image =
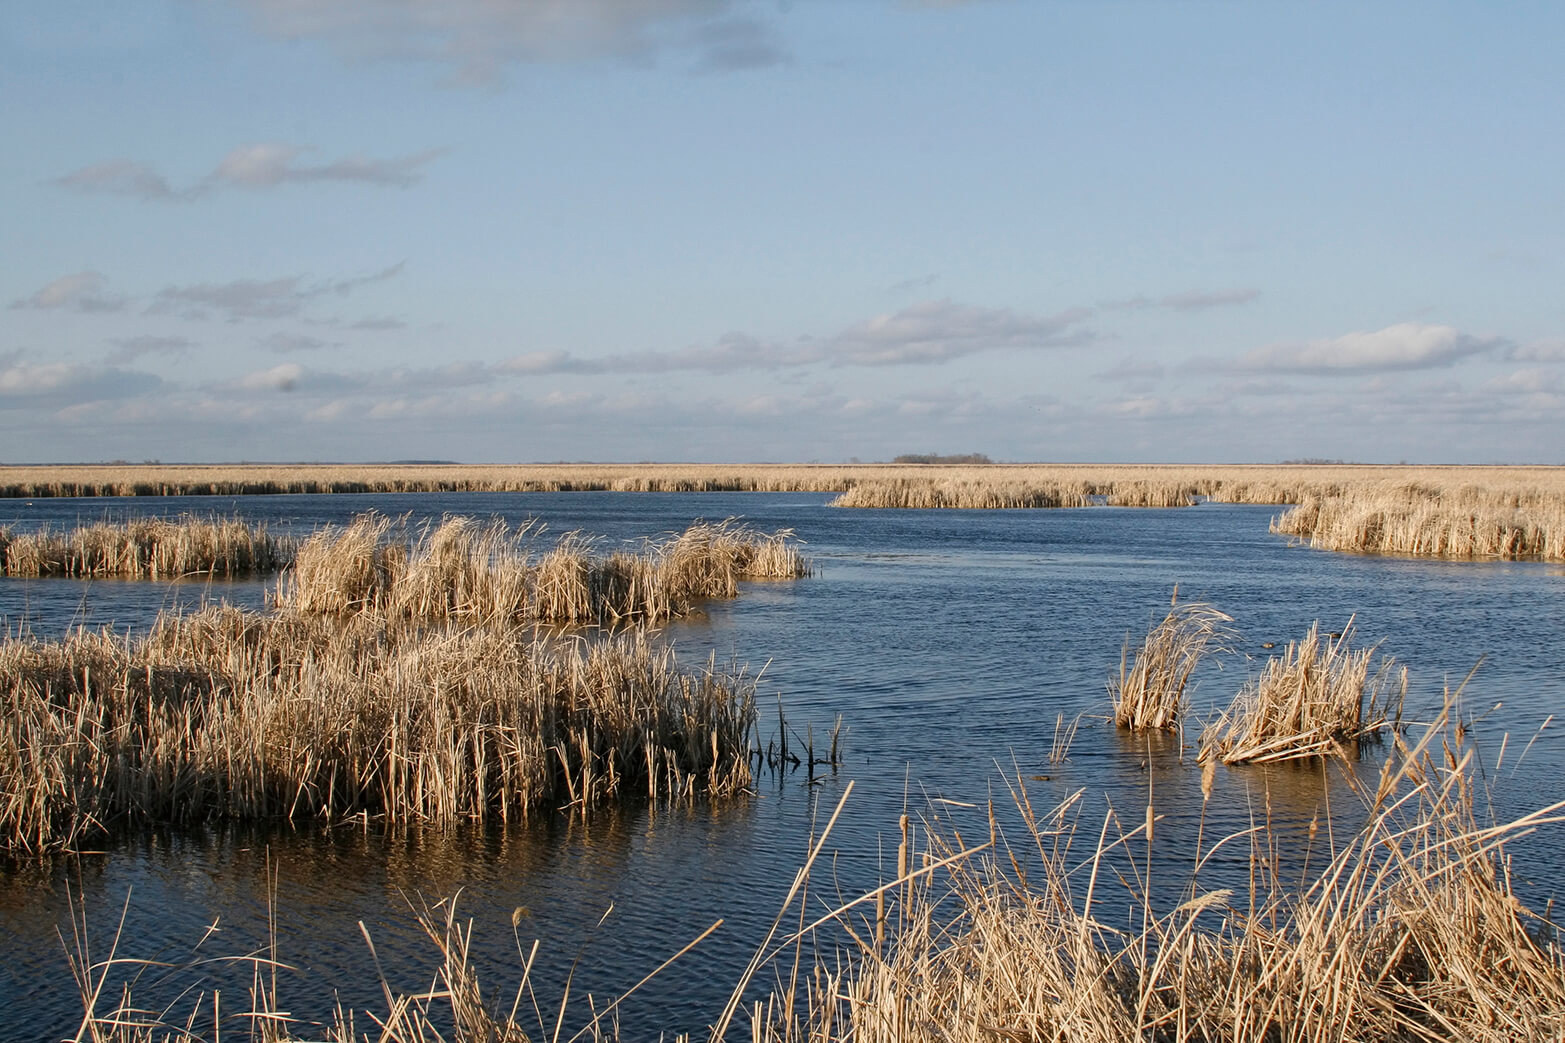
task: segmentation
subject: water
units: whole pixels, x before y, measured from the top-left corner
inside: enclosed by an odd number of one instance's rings
[[[566,976],[575,962],[568,1026],[587,1018],[586,994],[613,998],[721,917],[724,926],[618,1010],[627,1037],[702,1028],[713,1020],[771,920],[816,830],[853,780],[853,794],[828,843],[809,903],[815,914],[892,876],[902,810],[985,840],[989,799],[1012,838],[1021,838],[1002,771],[1041,809],[1082,788],[1082,826],[1095,838],[1110,807],[1139,824],[1150,787],[1160,815],[1154,887],[1172,897],[1182,885],[1201,802],[1193,729],[1180,738],[1131,736],[1086,716],[1064,763],[1048,762],[1057,721],[1107,712],[1106,684],[1127,632],[1139,634],[1165,611],[1171,591],[1212,602],[1237,618],[1239,653],[1200,673],[1193,702],[1199,717],[1221,707],[1264,660],[1263,641],[1281,646],[1319,619],[1325,631],[1347,624],[1412,670],[1408,717],[1424,720],[1481,660],[1462,707],[1489,765],[1510,734],[1503,771],[1486,773],[1499,816],[1560,799],[1565,743],[1544,721],[1565,706],[1565,677],[1555,656],[1565,629],[1565,573],[1534,563],[1419,562],[1316,553],[1267,534],[1272,508],[1210,504],[1184,510],[854,511],[826,508],[827,495],[561,493],[0,501],[0,525],[61,526],[146,513],[236,514],[302,533],[372,507],[417,523],[450,513],[546,523],[548,535],[579,529],[614,542],[681,530],[693,520],[740,516],[760,529],[794,528],[821,571],[806,581],[755,584],[662,631],[689,666],[713,656],[762,671],[759,690],[769,728],[780,696],[791,730],[820,744],[839,713],[847,726],[841,769],[812,780],[803,772],[764,777],[752,799],[673,810],[630,804],[582,820],[548,819],[528,829],[386,834],[375,822],[329,829],[219,830],[122,838],[98,854],[0,869],[0,1037],[48,1039],[71,1035],[80,1016],[62,945],[78,902],[100,959],[123,912],[120,955],[182,962],[212,923],[218,924],[195,955],[231,956],[278,946],[278,997],[299,1017],[327,1018],[333,1001],[385,1011],[361,922],[394,989],[427,988],[437,961],[408,908],[456,896],[459,917],[472,919],[481,977],[507,1009],[526,952],[540,940],[533,981],[550,1031]],[[75,625],[143,628],[162,607],[216,598],[259,607],[270,583],[188,584],[1,580],[0,623],[49,636]],[[1311,818],[1351,824],[1355,798],[1318,766],[1220,769],[1206,829],[1238,828],[1264,813],[1303,850]],[[1551,827],[1513,847],[1518,888],[1539,905],[1565,886],[1565,835]],[[195,980],[222,986],[225,1009],[240,1009],[249,975],[211,965],[158,984],[159,972],[144,972],[137,994],[162,1002]]]

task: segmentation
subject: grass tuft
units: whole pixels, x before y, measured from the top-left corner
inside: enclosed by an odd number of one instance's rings
[[[1116,724],[1132,730],[1174,728],[1187,705],[1187,686],[1197,666],[1208,653],[1230,649],[1233,640],[1232,617],[1205,602],[1178,602],[1177,587],[1169,610],[1162,621],[1150,630],[1132,657],[1129,635],[1122,649],[1119,677],[1109,682]]]

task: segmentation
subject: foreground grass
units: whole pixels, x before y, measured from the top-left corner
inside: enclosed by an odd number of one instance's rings
[[[1362,789],[1362,826],[1325,832],[1314,870],[1290,886],[1279,878],[1269,820],[1237,835],[1195,842],[1194,870],[1172,909],[1152,898],[1150,838],[1158,814],[1148,806],[1145,823],[1125,830],[1110,810],[1101,823],[1085,820],[1081,790],[1052,808],[1035,810],[1022,778],[1008,782],[1022,821],[1021,835],[1008,838],[991,813],[987,840],[966,844],[956,833],[929,832],[922,852],[904,826],[897,878],[858,899],[822,909],[807,885],[836,816],[816,843],[749,966],[735,975],[732,998],[704,1034],[710,1040],[822,1041],[1163,1040],[1185,1043],[1544,1040],[1565,1035],[1565,961],[1553,944],[1553,929],[1517,901],[1506,870],[1506,844],[1543,825],[1561,822],[1563,802],[1503,824],[1481,824],[1475,817],[1477,758],[1442,717],[1410,745],[1397,739],[1373,789]],[[323,1026],[297,1022],[278,1002],[273,951],[250,956],[257,973],[246,1007],[226,1009],[227,1032],[249,1027],[260,1039],[424,1041],[558,1039],[570,994],[555,1009],[535,1007],[530,978],[539,950],[522,947],[521,983],[496,992],[481,984],[468,957],[473,929],[444,902],[417,911],[434,955],[431,987],[413,995],[383,985],[384,1010],[339,1011]],[[93,961],[82,946],[73,961],[86,1012],[78,1040],[214,1039],[225,1026],[215,995],[184,996],[185,1009],[143,1010],[130,993],[103,989],[111,968],[137,962],[117,953]],[[614,1012],[623,996],[568,1019],[583,1026],[571,1039],[617,1039]],[[1218,848],[1249,850],[1249,867],[1230,867],[1214,887],[1202,872]],[[811,964],[808,941],[823,927],[847,946]],[[759,1001],[741,1001],[758,975],[776,961],[777,991]],[[1209,793],[1214,762],[1208,762],[1202,788]]]

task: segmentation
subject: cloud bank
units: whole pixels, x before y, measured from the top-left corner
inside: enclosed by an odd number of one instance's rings
[[[1254,350],[1239,358],[1239,368],[1253,371],[1310,374],[1384,372],[1445,367],[1475,356],[1496,352],[1510,345],[1502,338],[1472,336],[1449,326],[1403,323],[1372,332],[1352,332],[1336,338],[1271,345]]]

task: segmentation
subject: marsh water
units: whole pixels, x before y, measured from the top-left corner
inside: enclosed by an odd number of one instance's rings
[[[693,520],[738,517],[761,530],[792,528],[819,570],[808,580],[758,583],[660,631],[688,667],[746,665],[758,678],[763,739],[775,738],[779,703],[795,749],[811,736],[822,753],[837,715],[844,723],[840,766],[761,773],[753,797],[656,809],[633,801],[581,817],[552,816],[525,828],[390,832],[374,821],[320,828],[221,829],[121,836],[94,853],[0,867],[0,1039],[57,1039],[74,1034],[83,1009],[68,967],[75,913],[99,961],[119,930],[118,955],[171,965],[141,968],[136,992],[154,1007],[218,986],[228,1010],[242,1009],[251,971],[198,961],[277,948],[280,1005],[302,1020],[326,1020],[335,1004],[384,1012],[380,974],[397,991],[429,988],[438,960],[409,907],[454,900],[459,918],[472,920],[475,958],[489,993],[508,1010],[525,955],[539,942],[531,984],[550,1031],[571,973],[564,1037],[612,999],[720,918],[723,926],[615,1011],[627,1039],[702,1029],[714,1020],[778,909],[811,840],[852,783],[852,792],[818,863],[809,902],[816,913],[894,876],[899,816],[986,840],[990,800],[1013,843],[1023,840],[1008,785],[1043,809],[1077,792],[1088,847],[1112,810],[1138,824],[1150,796],[1160,818],[1153,860],[1154,892],[1178,901],[1198,823],[1211,836],[1266,818],[1305,872],[1310,822],[1351,824],[1357,799],[1336,766],[1220,768],[1210,804],[1203,804],[1195,755],[1199,726],[1158,738],[1123,734],[1104,718],[1123,640],[1162,617],[1176,583],[1182,599],[1205,599],[1236,618],[1237,652],[1202,667],[1192,701],[1196,719],[1212,717],[1277,648],[1316,622],[1338,631],[1353,617],[1357,636],[1411,669],[1405,719],[1415,728],[1472,672],[1459,708],[1485,764],[1484,815],[1508,816],[1565,797],[1565,727],[1548,722],[1565,707],[1565,570],[1537,563],[1427,562],[1318,553],[1267,533],[1275,508],[1209,504],[1174,510],[1098,508],[1031,511],[860,511],[827,507],[828,495],[550,493],[0,501],[0,525],[61,527],[148,514],[234,515],[303,533],[371,509],[418,520],[460,514],[598,535],[606,546],[681,530]],[[0,619],[8,629],[53,637],[73,626],[142,630],[159,610],[219,600],[261,607],[272,581],[179,584],[0,580]],[[1565,831],[1551,826],[1511,847],[1517,890],[1538,908],[1565,889]],[[1065,760],[1051,761],[1059,723],[1081,719]],[[1368,750],[1357,771],[1373,771],[1378,753]]]

